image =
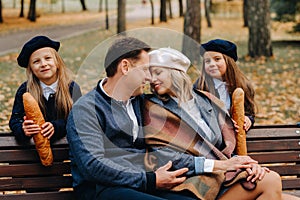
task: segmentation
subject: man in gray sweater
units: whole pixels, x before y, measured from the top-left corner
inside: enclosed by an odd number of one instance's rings
[[[187,178],[183,176],[188,170],[188,168],[183,168],[173,171],[168,171],[172,166],[171,161],[159,168],[154,172],[147,172],[144,168],[144,159],[146,148],[142,127],[142,116],[141,112],[143,87],[150,79],[148,50],[149,52],[150,48],[147,44],[135,38],[129,37],[125,37],[115,41],[109,49],[106,55],[105,62],[105,66],[107,78],[100,80],[95,88],[76,102],[73,106],[72,110],[69,115],[67,126],[67,138],[70,145],[70,154],[72,169],[73,185],[76,196],[79,200],[107,199],[195,199],[192,195],[183,193],[177,193],[167,190],[183,182]]]

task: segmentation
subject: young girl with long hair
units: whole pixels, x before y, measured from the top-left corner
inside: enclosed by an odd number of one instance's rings
[[[245,115],[245,119],[244,128],[247,132],[254,124],[255,112],[254,89],[251,83],[243,73],[238,66],[236,62],[238,58],[237,53],[237,48],[235,44],[229,41],[220,39],[215,39],[201,45],[200,53],[203,58],[203,65],[201,74],[199,78],[195,83],[195,87],[200,90],[207,91],[221,99],[230,113],[232,102],[232,94],[236,88],[242,88],[245,95],[244,101]]]
[[[71,80],[70,73],[63,60],[57,52],[60,46],[60,43],[45,36],[36,36],[24,44],[24,45],[17,59],[19,66],[26,68],[27,81],[21,84],[16,93],[9,125],[17,140],[25,142],[33,136],[41,131],[43,135],[52,141],[62,138],[66,135],[66,130],[65,128],[67,116],[71,109],[73,102],[77,100],[81,95],[80,86]],[[40,127],[31,120],[26,119],[22,96],[25,92],[29,92],[35,99],[38,103],[46,122]]]

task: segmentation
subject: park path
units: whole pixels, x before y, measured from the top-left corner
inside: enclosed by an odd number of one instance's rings
[[[105,30],[105,24],[104,19],[94,20],[85,23],[81,23],[69,25],[63,25],[44,27],[16,31],[8,34],[4,34],[0,35],[0,56],[4,55],[9,53],[16,52],[21,48],[23,44],[31,38],[36,35],[46,35],[55,40],[60,40],[68,38],[85,33],[91,31],[100,29]],[[132,23],[138,20],[150,19],[151,15],[151,10],[150,6],[141,6],[137,5],[135,6],[131,6],[127,11],[126,17],[128,22]],[[116,15],[110,15],[109,18],[109,23],[110,27],[115,26],[116,24]],[[155,12],[155,16],[157,16],[159,12]]]
[[[57,26],[45,27],[32,29],[22,30],[3,35],[0,36],[0,56],[3,55],[17,51],[20,47],[21,48],[23,44],[31,38],[36,35],[46,35],[53,39],[58,40],[64,39],[70,37],[77,35],[82,34],[89,31],[94,30],[101,28],[101,23],[98,21],[91,21],[91,22],[83,24],[64,25]]]

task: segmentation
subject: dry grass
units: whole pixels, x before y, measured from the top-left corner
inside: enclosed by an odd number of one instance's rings
[[[30,22],[26,17],[20,18],[19,15],[19,9],[8,8],[3,10],[3,19],[4,23],[0,25],[0,34],[8,34],[11,32],[20,31],[30,29],[36,29],[42,27],[61,25],[69,25],[76,24],[85,23],[89,21],[94,20],[104,19],[104,13],[94,12],[79,12],[57,13],[43,13],[38,15],[36,22]]]

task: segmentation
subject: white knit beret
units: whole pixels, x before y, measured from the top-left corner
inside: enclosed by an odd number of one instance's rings
[[[149,52],[150,62],[150,67],[152,66],[161,67],[165,67],[173,69],[176,69],[184,72],[188,72],[187,71],[191,63],[189,59],[183,54],[179,51],[171,48],[158,48],[160,49],[152,50],[153,51]]]

